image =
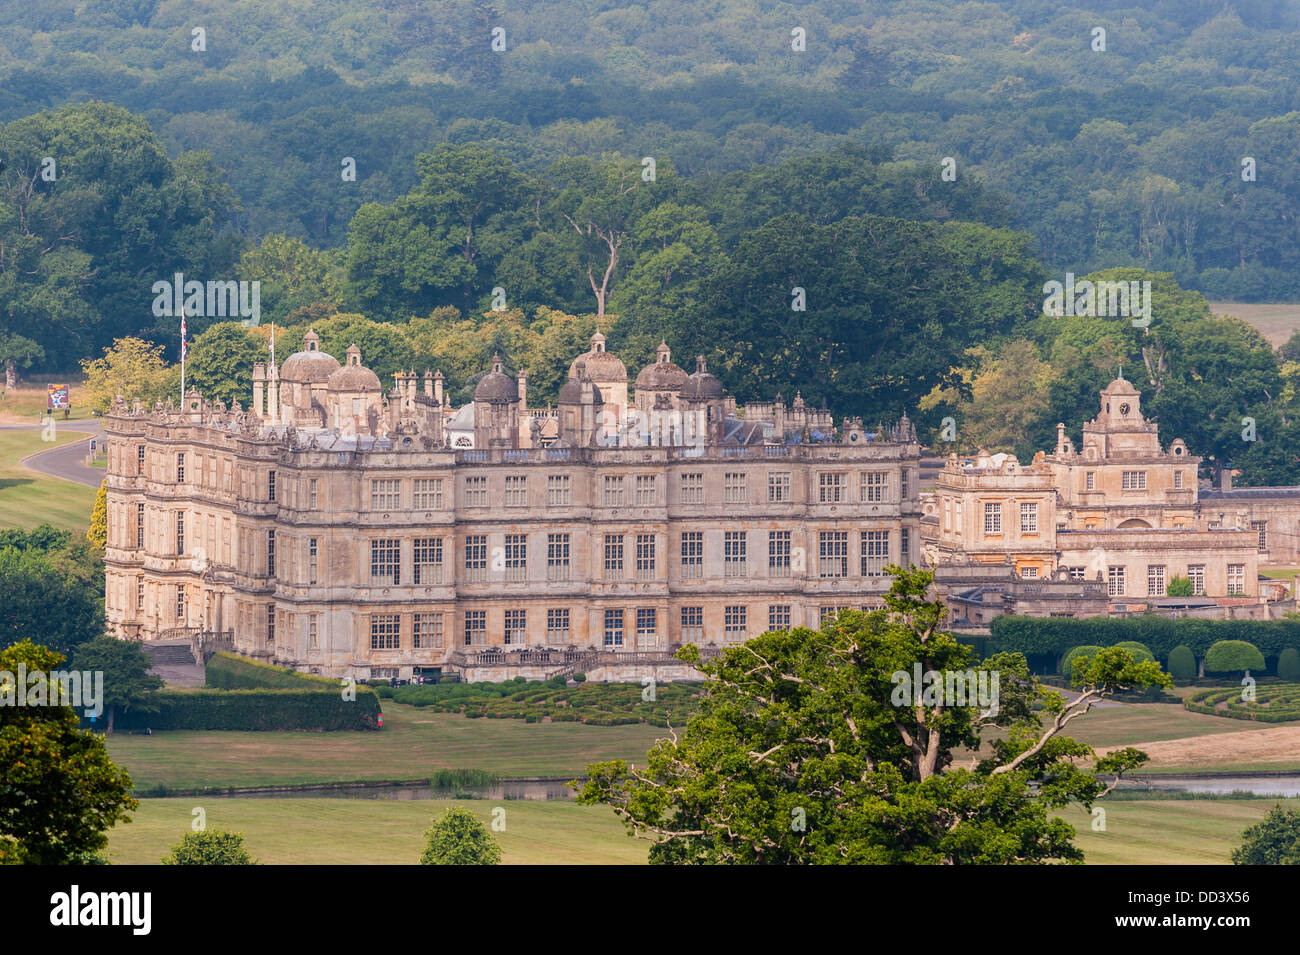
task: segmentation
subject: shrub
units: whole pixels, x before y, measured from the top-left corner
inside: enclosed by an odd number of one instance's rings
[[[1166,670],[1175,680],[1189,682],[1195,679],[1197,675],[1196,657],[1188,647],[1180,645],[1171,650],[1168,656]]]
[[[281,688],[285,689],[302,688],[321,689],[325,687],[337,689],[341,684],[337,681],[255,661],[227,652],[222,651],[215,654],[208,660],[205,670],[205,685],[212,688],[230,689]]]
[[[493,837],[472,812],[454,806],[448,809],[424,834],[426,838],[426,847],[420,859],[421,865],[498,865],[501,860],[501,850]]]
[[[1276,723],[1300,721],[1300,684],[1267,684],[1256,687],[1253,699],[1243,699],[1242,687],[1216,688],[1200,691],[1190,695],[1184,701],[1184,706],[1187,710],[1215,716],[1270,723]]]
[[[996,617],[991,624],[992,638],[1003,651],[1019,651],[1028,655],[1052,655],[1058,657],[1071,647],[1082,645],[1110,646],[1123,641],[1139,641],[1158,657],[1166,657],[1176,646],[1185,645],[1198,657],[1203,656],[1212,644],[1221,640],[1242,640],[1250,642],[1266,654],[1276,654],[1286,647],[1300,648],[1300,619],[1262,620],[1211,620],[1200,618],[1167,618],[1152,614],[1143,614],[1128,618],[1095,617],[1082,619],[1042,618],[1008,615]]]
[[[187,833],[181,839],[160,862],[164,865],[251,865],[258,864],[250,856],[245,847],[243,834],[214,829]]]
[[[1193,585],[1190,578],[1174,575],[1169,581],[1166,590],[1166,594],[1170,597],[1190,597],[1194,595]]]
[[[1232,862],[1236,865],[1300,865],[1300,811],[1284,811],[1280,805],[1275,805],[1265,818],[1242,833],[1242,845],[1231,853]]]
[[[1277,674],[1280,679],[1290,682],[1300,682],[1300,652],[1293,648],[1286,648],[1279,655],[1277,665]]]
[[[430,778],[430,787],[435,788],[455,788],[476,786],[485,787],[500,783],[501,776],[479,769],[437,769]]]
[[[580,684],[585,682],[587,678],[585,672],[576,672],[573,676],[574,681]]]
[[[344,700],[339,688],[321,689],[311,687],[294,689],[183,689],[158,691],[153,699],[159,710],[151,715],[134,712],[125,713],[118,724],[121,729],[204,730],[310,730],[315,731],[376,729],[381,709],[379,699],[371,688],[357,686],[355,701]]]
[[[1066,655],[1062,664],[1062,673],[1068,683],[1072,678],[1073,662],[1076,658],[1083,657],[1090,657],[1102,649],[1100,646],[1090,645],[1084,645],[1072,648]]]
[[[1117,648],[1128,650],[1134,657],[1136,662],[1149,661],[1154,661],[1155,657],[1147,647],[1136,641],[1124,641],[1113,645]]]
[[[1264,669],[1265,661],[1259,649],[1249,642],[1236,640],[1224,640],[1215,643],[1207,650],[1205,658],[1205,670],[1211,673],[1230,673]]]

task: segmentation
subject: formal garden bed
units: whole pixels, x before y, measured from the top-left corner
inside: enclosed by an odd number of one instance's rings
[[[1300,684],[1291,683],[1252,686],[1254,699],[1243,700],[1246,688],[1239,685],[1200,691],[1190,695],[1184,701],[1184,707],[1189,711],[1236,719],[1275,723],[1300,721]]]
[[[516,719],[528,722],[578,722],[588,725],[609,726],[641,723],[660,727],[681,726],[697,707],[701,691],[699,684],[671,683],[648,685],[579,682],[577,686],[568,686],[564,677],[542,682],[529,682],[521,677],[502,683],[439,684],[392,687],[384,684],[372,685],[382,698],[446,713],[458,713],[470,718]]]

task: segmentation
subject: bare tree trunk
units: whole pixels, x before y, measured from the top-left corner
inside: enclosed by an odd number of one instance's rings
[[[14,359],[8,359],[5,364],[5,370],[6,386],[7,390],[12,390],[16,388],[17,379],[16,370],[16,363]]]

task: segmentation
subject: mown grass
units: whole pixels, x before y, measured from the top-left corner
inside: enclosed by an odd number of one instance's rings
[[[153,864],[189,830],[197,808],[202,810],[207,827],[243,831],[251,853],[264,864],[416,864],[423,847],[422,831],[450,805],[469,809],[490,826],[494,810],[503,810],[504,830],[495,832],[506,864],[644,864],[648,843],[628,837],[612,812],[604,807],[583,807],[570,802],[349,799],[245,799],[195,798],[143,800],[131,823],[118,825],[109,835],[109,858],[116,864]],[[1289,808],[1300,808],[1300,800],[1197,800],[1103,801],[1105,831],[1093,831],[1094,817],[1074,806],[1058,814],[1074,826],[1087,863],[1097,865],[1229,864],[1231,850],[1240,844],[1242,831],[1262,818],[1277,801]]]
[[[1257,800],[1225,799],[1219,800],[1199,800],[1102,801],[1096,805],[1105,810],[1104,831],[1093,831],[1094,817],[1078,807],[1071,807],[1058,814],[1075,826],[1078,846],[1083,849],[1087,863],[1101,865],[1230,864],[1230,852],[1240,844],[1242,832],[1262,818],[1278,802],[1288,809],[1300,808],[1300,799]]]
[[[0,431],[0,527],[33,527],[46,522],[63,529],[84,530],[88,525],[97,489],[69,481],[40,474],[23,466],[18,462],[24,457],[83,439],[86,435],[59,428],[53,442],[42,441],[40,430]]]
[[[243,832],[251,855],[264,864],[340,865],[417,864],[424,845],[423,832],[448,806],[466,807],[490,827],[496,817],[506,828],[493,832],[503,851],[503,864],[645,864],[648,842],[628,837],[612,811],[603,807],[583,807],[570,802],[454,800],[192,798],[142,800],[130,823],[120,824],[109,833],[108,857],[115,864],[155,864],[191,827],[195,809],[203,809],[205,826]]]
[[[428,780],[436,768],[478,770],[505,776],[579,776],[590,762],[623,758],[643,763],[647,750],[665,731],[647,725],[587,726],[580,723],[526,723],[518,720],[474,719],[422,710],[388,700],[383,703],[385,728],[377,732],[157,732],[150,736],[116,734],[107,740],[111,758],[130,772],[138,792],[162,785],[171,790],[250,787],[365,780]]]

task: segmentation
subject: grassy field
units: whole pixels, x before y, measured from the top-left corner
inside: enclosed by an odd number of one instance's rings
[[[436,768],[478,769],[504,776],[556,776],[581,774],[589,762],[622,758],[642,762],[648,749],[666,731],[645,725],[601,727],[572,723],[529,723],[505,719],[467,719],[459,715],[435,713],[390,701],[383,702],[385,728],[377,732],[164,732],[146,736],[116,735],[107,741],[112,760],[129,771],[139,791],[161,784],[173,790],[212,787],[246,787],[342,781],[427,779]]]
[[[490,827],[496,807],[504,810],[505,830],[492,833],[502,847],[504,864],[645,864],[648,842],[628,837],[611,810],[601,807],[582,807],[569,802],[449,800],[260,799],[195,799],[143,799],[131,822],[109,832],[109,857],[114,864],[155,864],[190,828],[194,808],[204,809],[207,827],[242,831],[251,854],[262,863],[319,865],[416,864],[424,847],[423,830],[450,805],[469,809]]]
[[[571,723],[530,723],[506,719],[468,719],[455,714],[442,714],[385,700],[385,729],[377,733],[162,732],[149,736],[116,735],[107,741],[112,758],[130,772],[138,790],[144,791],[161,784],[172,790],[277,785],[368,780],[426,780],[434,768],[477,769],[505,776],[556,776],[580,774],[589,762],[621,758],[639,762],[665,730],[643,725],[602,727]],[[1176,704],[1143,704],[1103,708],[1069,725],[1071,735],[1094,746],[1107,747],[1208,736],[1253,729],[1249,723],[1187,712]],[[1143,772],[1280,770],[1300,767],[1300,753],[1289,763],[1259,762],[1256,755],[1229,751],[1189,767],[1184,764],[1143,767]]]
[[[1295,331],[1300,330],[1300,304],[1291,303],[1257,304],[1209,302],[1212,313],[1219,315],[1229,314],[1239,317],[1254,327],[1276,348],[1285,343]]]
[[[1150,703],[1125,705],[1095,709],[1087,715],[1068,725],[1066,734],[1090,745],[1101,747],[1128,745],[1143,741],[1168,740],[1239,731],[1244,728],[1242,722],[1208,715],[1188,712],[1179,704]],[[1300,753],[1296,761],[1300,765]]]
[[[1078,836],[1076,844],[1083,849],[1088,863],[1105,865],[1212,864],[1230,864],[1230,852],[1240,844],[1242,831],[1260,819],[1278,802],[1290,809],[1300,808],[1300,799],[1103,801],[1099,804],[1105,808],[1105,832],[1092,832],[1092,817],[1079,807],[1071,807],[1059,815],[1075,826]]]
[[[203,808],[208,827],[243,831],[252,855],[265,864],[416,864],[423,846],[422,831],[436,815],[452,805],[468,808],[490,826],[495,808],[504,809],[505,830],[494,833],[501,845],[505,864],[644,864],[648,843],[628,837],[610,810],[561,802],[463,800],[245,799],[143,799],[131,823],[117,826],[110,834],[109,857],[116,864],[155,864],[189,829],[195,808]],[[1092,831],[1092,817],[1077,807],[1060,814],[1075,827],[1089,864],[1228,864],[1243,830],[1263,817],[1275,802],[1298,809],[1300,800],[1137,800],[1104,803],[1106,831]]]
[[[35,423],[46,410],[48,398],[46,382],[69,385],[69,394],[72,410],[68,420],[89,419],[91,410],[85,405],[82,379],[78,376],[58,375],[49,376],[37,384],[22,382],[13,390],[3,390],[3,377],[0,375],[0,424]],[[63,420],[60,412],[58,420]]]
[[[19,461],[28,455],[83,439],[86,435],[58,428],[54,442],[41,441],[41,431],[0,431],[0,527],[31,527],[47,522],[61,528],[83,530],[87,527],[97,489],[56,478],[41,475],[22,466]]]

